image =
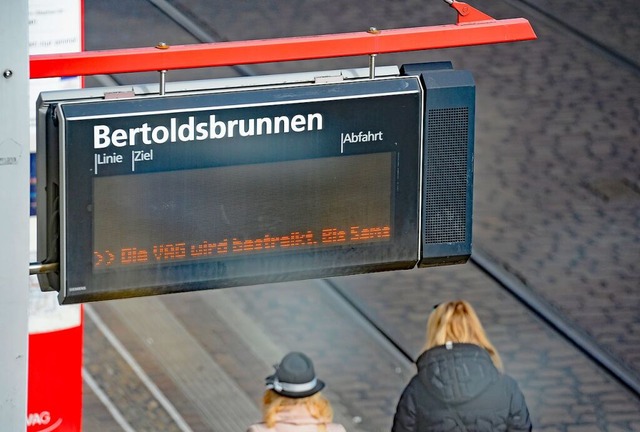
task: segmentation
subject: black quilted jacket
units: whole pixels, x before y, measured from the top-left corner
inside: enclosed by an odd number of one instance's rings
[[[478,346],[470,344],[453,344],[450,350],[444,346],[432,348],[421,355],[417,361],[418,374],[408,383],[399,401],[393,423],[393,432],[493,432],[531,431],[532,427],[524,398],[516,382],[510,377],[501,373],[495,368],[487,351]]]

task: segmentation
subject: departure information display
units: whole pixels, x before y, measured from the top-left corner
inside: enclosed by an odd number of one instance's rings
[[[414,267],[418,261],[419,241],[423,92],[417,77],[394,77],[372,80],[347,80],[338,83],[283,85],[106,100],[85,100],[61,102],[52,110],[58,130],[60,162],[60,302],[67,303],[343,275]]]
[[[113,269],[130,266],[155,264],[214,258],[219,259],[241,255],[316,249],[336,245],[354,245],[373,242],[387,242],[391,240],[392,188],[395,183],[395,155],[391,153],[373,153],[361,155],[300,160],[181,171],[141,174],[132,182],[130,176],[94,177],[94,271]]]

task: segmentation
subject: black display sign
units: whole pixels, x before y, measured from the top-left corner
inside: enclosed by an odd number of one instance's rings
[[[398,77],[382,79],[296,85],[110,100],[58,103],[55,113],[59,131],[60,161],[60,302],[65,303],[341,275],[415,267],[419,253],[419,213],[422,148],[423,92],[417,77]]]

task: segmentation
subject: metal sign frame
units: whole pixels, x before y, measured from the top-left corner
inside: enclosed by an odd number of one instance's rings
[[[59,204],[47,203],[42,206],[60,205],[49,214],[60,214],[60,287],[53,281],[52,288],[60,290],[60,302],[68,303],[280,281],[412,268],[418,262],[419,240],[419,203],[423,93],[418,78],[395,76],[376,80],[364,79],[345,80],[341,82],[294,84],[237,88],[233,90],[194,92],[111,100],[61,101],[40,111],[39,121],[52,122],[51,114],[59,126],[59,152],[40,143],[38,151],[51,156],[59,155],[59,181],[48,184],[48,189],[60,189]],[[319,246],[294,248],[286,246],[243,256],[235,247],[223,256],[185,262],[196,239],[183,245],[187,252],[185,260],[165,261],[153,254],[151,244],[137,248],[145,254],[145,266],[123,266],[126,245],[94,251],[86,239],[106,237],[91,228],[99,216],[97,179],[124,176],[133,186],[138,175],[161,174],[177,170],[182,178],[204,169],[228,166],[227,178],[234,178],[233,170],[245,170],[249,167],[274,166],[281,162],[322,166],[328,158],[346,161],[345,156],[383,154],[393,155],[387,164],[391,174],[385,199],[389,200],[390,224],[384,243],[350,233],[348,225],[340,228],[347,236],[334,244],[323,229],[331,218],[324,215],[322,221],[310,217],[309,234]],[[205,125],[199,116],[215,113],[222,119],[226,112],[242,112],[241,116],[261,116],[263,112],[289,113],[294,119],[296,110],[309,110],[313,107],[324,115],[324,130],[295,137],[277,136],[224,138],[211,141],[156,144],[153,163],[133,163],[132,152],[149,151],[154,145],[115,147],[104,150],[93,148],[91,130],[111,122],[126,131],[130,123],[142,123],[161,128],[173,121],[176,129],[191,121],[193,129]],[[54,240],[57,233],[44,231],[53,225],[42,220],[39,238]],[[286,235],[288,213],[280,213],[274,219],[284,220],[279,232]],[[374,136],[373,142],[349,143],[359,140],[364,131]],[[385,123],[381,116],[401,116],[394,121]],[[156,229],[180,222],[166,219]],[[322,208],[322,203],[306,203],[297,204]],[[113,159],[104,165],[93,157]],[[243,236],[252,228],[247,225],[240,230]],[[137,230],[132,227],[128,238],[135,238]],[[240,195],[252,193],[249,189],[241,189]],[[55,170],[55,163],[49,168],[49,177]],[[253,233],[259,238],[265,233],[258,230]],[[115,268],[105,268],[103,259]],[[322,179],[325,173],[319,170],[316,175]],[[201,240],[213,240],[202,233]],[[227,141],[226,149],[216,148]],[[215,223],[206,232],[215,231]]]

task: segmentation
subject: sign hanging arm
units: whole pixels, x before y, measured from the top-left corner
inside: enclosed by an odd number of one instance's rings
[[[172,46],[168,49],[144,48],[92,51],[74,53],[34,55],[30,57],[30,78],[38,78],[157,71],[167,70],[306,60],[414,51],[533,40],[537,38],[528,20],[523,18],[507,19],[494,19],[465,3],[452,0],[443,0],[458,12],[456,24],[347,33],[310,36]]]

